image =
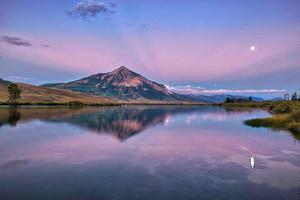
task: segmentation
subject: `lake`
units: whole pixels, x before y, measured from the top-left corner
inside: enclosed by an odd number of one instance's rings
[[[197,106],[123,106],[121,107],[89,107],[80,109],[59,107],[54,108],[46,107],[0,107],[0,200],[31,199],[43,200],[124,199],[134,200],[139,199],[219,199],[244,200],[277,199],[300,200],[300,144],[290,133],[263,128],[252,128],[243,124],[243,120],[270,116],[268,112],[262,110],[226,109],[221,107]]]

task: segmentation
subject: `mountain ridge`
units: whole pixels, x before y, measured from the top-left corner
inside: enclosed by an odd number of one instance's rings
[[[192,101],[198,101],[210,103],[221,103],[225,102],[227,98],[229,98],[235,100],[241,99],[242,100],[247,100],[250,96],[253,100],[254,101],[264,101],[264,99],[259,97],[251,96],[236,95],[224,94],[220,94],[208,95],[200,94],[196,95],[190,94],[191,95],[186,94],[182,95],[181,96],[186,99]]]

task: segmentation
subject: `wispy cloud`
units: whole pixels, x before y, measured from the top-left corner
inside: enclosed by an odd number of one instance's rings
[[[102,14],[107,15],[105,16],[110,16],[110,15],[115,13],[116,12],[117,4],[113,3],[106,3],[99,1],[96,0],[92,1],[81,1],[76,4],[71,10],[69,10],[66,12],[69,16],[73,17],[78,17],[84,20],[88,18],[96,17],[97,15]]]
[[[135,24],[127,22],[124,22],[123,25],[132,27],[136,25]]]
[[[49,48],[51,46],[47,44],[40,44],[41,47],[45,48]]]
[[[121,25],[125,25],[124,26],[136,28],[141,31],[147,31],[160,28],[159,22],[157,20],[156,22],[148,23],[138,24],[127,22],[122,23]]]
[[[7,43],[14,46],[29,47],[33,47],[35,46],[33,42],[26,39],[20,37],[12,36],[10,36],[4,35],[0,37],[0,41]],[[41,45],[37,45],[36,47],[38,46],[44,48],[48,48],[51,46],[48,44],[39,44]]]
[[[167,88],[172,91],[181,94],[187,94],[198,95],[203,94],[203,95],[222,94],[250,94],[248,95],[255,94],[279,94],[283,93],[288,92],[287,90],[269,89],[246,89],[242,90],[222,89],[206,89],[202,87],[198,86],[189,86],[191,85],[183,86],[172,86],[166,85]]]
[[[31,47],[33,45],[30,42],[23,39],[19,37],[5,36],[1,36],[1,40],[9,44],[17,46]]]
[[[158,22],[154,22],[156,23],[143,24],[139,26],[140,30],[142,31],[146,31],[156,29],[160,27]]]
[[[5,80],[8,80],[12,82],[16,82],[27,83],[36,85],[40,85],[45,83],[49,81],[47,81],[39,80],[35,78],[20,76],[13,75],[11,76],[4,77]]]

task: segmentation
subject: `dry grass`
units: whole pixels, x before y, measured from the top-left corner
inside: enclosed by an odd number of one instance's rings
[[[28,103],[33,104],[38,103],[45,104],[50,103],[48,104],[53,104],[58,103],[56,104],[72,102],[76,101],[81,102],[87,104],[91,104],[118,103],[116,102],[111,99],[95,96],[82,93],[65,90],[35,86],[27,84],[22,83],[18,83],[18,85],[22,91],[21,95],[21,99],[18,100],[19,103]],[[0,102],[3,103],[7,102],[8,100],[7,88],[5,86],[1,85],[0,86]]]

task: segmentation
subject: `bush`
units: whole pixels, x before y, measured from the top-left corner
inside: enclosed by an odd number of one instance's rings
[[[300,123],[295,122],[291,122],[287,124],[287,129],[291,131],[291,132],[296,134],[300,134]]]
[[[67,105],[70,107],[80,107],[84,106],[84,103],[83,103],[79,101],[70,101],[72,102],[68,102]]]

